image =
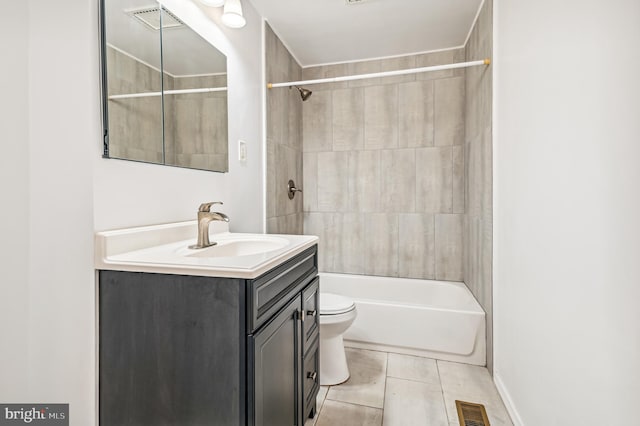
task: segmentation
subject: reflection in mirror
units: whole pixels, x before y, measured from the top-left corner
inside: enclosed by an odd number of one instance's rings
[[[160,32],[146,28],[138,18],[151,15],[143,9],[138,14],[133,0],[105,0],[106,23],[105,28],[107,36],[106,50],[107,74],[109,125],[108,129],[110,157],[157,163],[163,163],[163,155],[162,100],[161,96],[134,97],[119,97],[130,94],[161,93],[162,87],[161,78]]]
[[[146,0],[102,0],[103,18],[103,75],[105,143],[105,157],[140,161],[224,172],[228,171],[228,150],[226,68],[226,57],[170,12]]]
[[[164,104],[166,163],[183,167],[221,171],[228,171],[227,98],[226,86],[226,58],[222,53],[212,54],[212,46],[194,31],[184,25],[179,29],[163,31],[162,41],[165,91]],[[190,89],[195,89],[194,93],[180,93]]]

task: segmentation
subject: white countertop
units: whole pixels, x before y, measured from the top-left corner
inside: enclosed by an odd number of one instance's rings
[[[317,243],[319,237],[303,235],[290,235],[230,233],[226,222],[212,222],[210,226],[210,240],[218,242],[221,249],[227,244],[241,242],[254,242],[275,245],[275,249],[255,254],[231,256],[202,257],[208,249],[190,250],[188,246],[196,243],[197,229],[196,221],[167,224],[98,232],[95,238],[96,247],[95,260],[95,269],[186,275],[251,279],[256,278],[285,261]]]

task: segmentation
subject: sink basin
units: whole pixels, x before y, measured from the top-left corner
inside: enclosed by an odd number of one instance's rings
[[[262,238],[243,239],[231,240],[221,240],[217,242],[217,245],[203,249],[189,249],[181,254],[189,257],[208,258],[246,256],[265,253],[283,248],[290,243],[286,239],[274,237],[264,237]]]

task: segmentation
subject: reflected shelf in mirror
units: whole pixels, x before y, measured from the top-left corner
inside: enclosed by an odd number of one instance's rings
[[[181,94],[202,93],[215,92],[219,92],[226,91],[228,87],[222,87],[218,88],[206,88],[194,89],[172,90],[168,90],[161,92],[153,92],[139,93],[116,95],[110,95],[108,100],[119,99],[149,97],[166,95]]]

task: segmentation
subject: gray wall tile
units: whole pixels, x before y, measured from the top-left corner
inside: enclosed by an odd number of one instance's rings
[[[435,146],[461,145],[464,141],[465,118],[464,114],[465,108],[465,79],[462,77],[447,79],[443,79],[435,81],[435,118],[434,141]]]
[[[267,132],[268,138],[277,144],[284,144],[287,140],[289,131],[288,120],[289,115],[288,90],[283,88],[276,88],[267,91]]]
[[[489,123],[483,130],[482,136],[481,159],[481,173],[482,187],[480,188],[481,194],[481,214],[483,218],[487,219],[492,217],[493,197],[492,185],[493,179],[493,171],[492,162],[493,158],[492,153],[492,127]]]
[[[455,49],[453,55],[453,63],[458,63],[465,62],[466,60],[466,46],[465,48]],[[466,73],[466,69],[462,68],[461,69],[457,69],[453,70],[453,75],[456,76],[460,76],[464,77]]]
[[[351,151],[348,157],[348,211],[368,212],[380,211],[381,168],[380,155],[380,151]]]
[[[399,126],[398,143],[399,147],[416,147],[433,146],[434,140],[434,90],[432,81],[421,81],[409,83],[400,84],[398,96],[399,114]]]
[[[276,206],[277,202],[276,193],[276,146],[274,142],[267,139],[266,149],[267,151],[267,162],[266,185],[266,213],[268,219],[276,216]]]
[[[303,155],[303,180],[302,187],[303,191],[302,195],[303,201],[303,211],[317,211],[318,209],[318,161],[317,153],[311,152],[305,152]]]
[[[348,207],[348,164],[349,152],[323,152],[318,154],[318,185],[317,189],[318,207],[318,211],[335,212],[342,211],[346,211]]]
[[[319,239],[318,247],[319,251],[318,258],[320,271],[324,271],[344,273],[355,273],[360,274],[364,273],[364,252],[362,248],[364,244],[364,220],[362,214],[354,213],[304,213],[304,233],[310,235],[317,235]]]
[[[318,151],[331,151],[333,142],[332,117],[332,92],[316,92],[308,100],[302,103],[303,115],[303,148],[305,152]]]
[[[311,67],[302,69],[302,80],[309,80],[339,77],[348,75],[348,64],[337,64],[335,65],[330,65]],[[317,91],[332,90],[348,88],[348,82],[338,82],[336,83],[325,83],[315,84],[309,88],[315,92]]]
[[[345,273],[364,274],[364,253],[363,249],[364,243],[364,215],[359,213],[345,213],[336,215],[335,226],[330,232],[329,237],[339,242],[333,257],[333,265],[332,269],[338,272]]]
[[[416,204],[416,152],[412,149],[397,150],[384,150],[380,151],[381,160],[381,209],[386,212],[415,212]]]
[[[348,75],[356,75],[374,73],[381,72],[382,68],[382,61],[376,60],[370,61],[362,61],[350,63],[347,64]],[[349,87],[353,88],[379,84],[381,79],[377,78],[368,78],[370,79],[357,80],[353,80],[348,82]]]
[[[333,129],[333,150],[337,151],[356,150],[363,149],[364,143],[364,131],[363,127],[364,119],[364,92],[362,88],[356,88],[354,89],[343,89],[333,91],[332,117]]]
[[[387,71],[393,71],[414,68],[416,67],[416,57],[413,55],[400,57],[367,61],[356,62],[347,64],[347,75],[353,75],[375,73]],[[379,77],[371,78],[360,80],[348,81],[349,87],[360,87],[395,84],[413,81],[415,81],[415,74],[408,74],[399,76]]]
[[[392,71],[416,68],[416,58],[415,54],[410,56],[405,56],[394,58],[390,58],[381,60],[380,71]],[[416,74],[406,74],[408,75],[403,75],[379,78],[379,84],[396,84],[416,81]]]
[[[298,90],[280,89],[287,94],[287,99],[288,103],[287,114],[285,125],[287,125],[287,137],[285,140],[287,145],[299,151],[303,151],[302,126],[302,102]],[[300,72],[299,71],[295,73],[292,70],[289,74],[295,77],[292,78],[295,80],[299,79]],[[305,103],[309,101],[308,99]]]
[[[398,276],[398,236],[399,226],[397,214],[374,213],[365,214],[364,263],[364,272],[369,275],[389,276],[394,277]]]
[[[464,176],[465,178],[464,163],[464,146],[454,146],[452,149],[453,165],[452,176],[453,180],[452,187],[453,194],[452,209],[453,213],[465,213],[465,183]]]
[[[410,278],[435,279],[435,218],[433,214],[399,214],[399,276]]]
[[[294,235],[303,233],[303,213],[295,213],[290,215],[280,216],[276,217],[276,233],[281,234],[294,234]]]
[[[266,224],[266,232],[269,234],[275,234],[279,233],[278,230],[278,218],[276,217],[272,217],[267,219]]]
[[[376,86],[366,87],[364,90],[365,113],[364,111],[364,145],[365,149],[371,149],[396,148],[398,145],[398,89],[397,85],[387,85],[385,86]]]
[[[453,168],[452,147],[436,147],[432,148],[416,148],[416,211],[430,213],[451,213],[453,200]]]
[[[334,215],[330,213],[304,212],[304,218],[303,233],[306,235],[314,235],[319,238],[318,245],[318,267],[320,271],[332,271],[326,267],[327,264],[328,254],[331,253],[331,244],[335,243],[327,240],[327,233],[329,228],[333,226],[332,220]]]
[[[276,186],[275,190],[276,198],[276,216],[288,215],[302,211],[302,197],[296,196],[292,201],[288,197],[288,181],[291,179],[298,183],[302,184],[302,153],[287,146],[281,145],[277,145],[275,150],[276,174]]]
[[[463,215],[451,214],[437,214],[435,218],[435,240],[436,262],[436,279],[441,280],[460,281],[463,279],[462,256],[462,247]]]
[[[458,60],[461,57],[459,52],[464,49],[452,49],[443,51],[417,55],[416,60],[416,67],[426,67],[449,64],[456,62],[463,62]],[[430,80],[456,77],[456,70],[442,70],[440,71],[436,71],[416,74],[416,80]]]

